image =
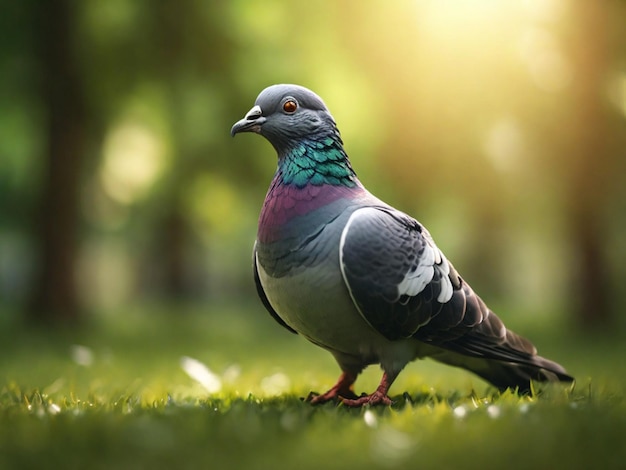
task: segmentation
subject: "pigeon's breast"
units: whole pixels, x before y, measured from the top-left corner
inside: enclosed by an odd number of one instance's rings
[[[370,326],[356,309],[344,282],[339,263],[339,254],[341,235],[351,214],[365,202],[359,197],[345,197],[341,191],[321,192],[325,205],[318,200],[310,203],[307,210],[297,209],[285,200],[278,202],[266,201],[262,214],[256,246],[257,266],[260,281],[268,300],[278,315],[292,328],[311,341],[344,358],[350,358],[362,364],[387,360],[405,364],[409,355],[414,355],[413,344],[408,349],[401,342],[392,344]],[[294,197],[301,201],[301,193]]]
[[[358,194],[354,188],[326,185],[298,187],[289,185],[273,184],[268,191],[260,216],[257,237],[258,262],[271,277],[281,277],[312,266],[332,257],[338,263],[339,241],[343,228],[352,212],[358,208]]]

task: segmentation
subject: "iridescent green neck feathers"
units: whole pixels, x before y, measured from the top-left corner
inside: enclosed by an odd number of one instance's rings
[[[281,178],[283,183],[303,188],[306,184],[318,185],[326,184],[353,187],[357,185],[357,179],[346,154],[338,137],[328,136],[318,140],[301,140],[294,146],[282,152],[279,159],[277,176]]]

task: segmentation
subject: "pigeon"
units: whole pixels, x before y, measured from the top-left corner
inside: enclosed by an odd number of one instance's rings
[[[426,356],[445,364],[466,369],[502,390],[509,388],[520,393],[532,393],[532,381],[570,382],[574,380],[560,364],[539,356],[530,341],[508,329],[463,279],[435,243],[427,229],[415,219],[379,199],[369,192],[359,180],[346,153],[336,122],[320,97],[305,87],[289,84],[268,86],[259,94],[253,107],[231,128],[231,135],[247,132],[259,133],[274,147],[278,158],[277,169],[268,190],[260,213],[257,236],[253,250],[253,269],[256,288],[263,305],[280,325],[330,352],[340,367],[341,374],[336,384],[324,394],[311,393],[307,399],[315,404],[331,401],[354,407],[393,403],[388,394],[390,387],[407,363]],[[381,382],[373,393],[356,395],[353,385],[366,366],[379,364],[383,372]]]

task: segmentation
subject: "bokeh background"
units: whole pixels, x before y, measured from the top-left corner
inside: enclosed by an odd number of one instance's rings
[[[373,193],[422,221],[459,271],[496,310],[563,322],[573,328],[623,330],[626,252],[626,2],[615,0],[484,0],[342,1],[60,0],[3,2],[0,26],[0,304],[2,315],[35,325],[78,323],[137,305],[165,305],[175,322],[181,304],[199,305],[255,299],[250,263],[258,213],[277,161],[270,145],[257,136],[229,137],[230,126],[250,109],[258,93],[271,83],[294,82],[309,87],[323,97],[337,121],[357,174]],[[249,314],[260,316],[261,304]]]

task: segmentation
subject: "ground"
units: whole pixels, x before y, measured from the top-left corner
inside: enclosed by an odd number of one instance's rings
[[[426,360],[410,364],[391,389],[392,407],[351,409],[330,403],[315,407],[301,400],[311,391],[322,392],[333,384],[339,372],[330,355],[281,329],[257,304],[201,306],[172,314],[169,307],[129,309],[99,317],[86,327],[58,332],[30,331],[18,326],[10,313],[3,313],[0,347],[0,468],[245,468],[252,469],[299,468],[551,468],[623,468],[626,454],[622,436],[626,435],[626,366],[623,334],[581,335],[554,322],[540,325],[530,318],[516,329],[533,338],[541,353],[562,363],[578,379],[574,387],[544,387],[534,396],[519,397],[513,393],[499,394],[478,378],[461,371]],[[380,371],[373,366],[357,381],[356,392],[371,392],[378,383]]]

